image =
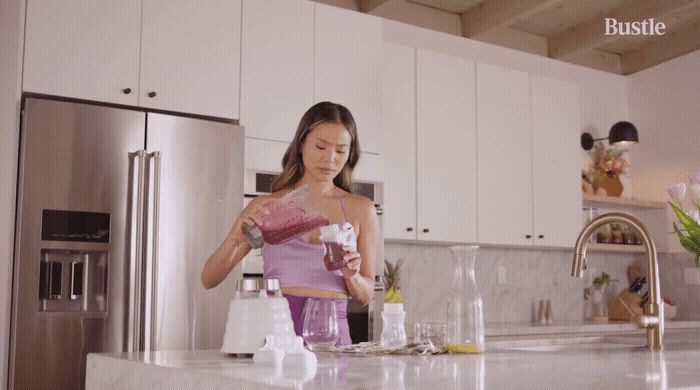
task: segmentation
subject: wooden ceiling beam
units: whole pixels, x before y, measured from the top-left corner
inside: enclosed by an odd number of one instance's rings
[[[615,35],[605,35],[605,17],[614,18],[620,22],[640,21],[652,18],[659,18],[699,5],[700,0],[640,0],[630,2],[602,17],[597,16],[587,21],[577,25],[566,31],[555,35],[548,38],[548,51],[550,57],[561,59],[571,58],[577,54],[600,47],[620,37]]]
[[[465,37],[473,37],[490,30],[511,25],[521,19],[536,14],[561,2],[563,0],[486,0],[484,2],[461,14],[462,32]]]
[[[687,53],[700,49],[700,25],[691,24],[679,31],[670,31],[664,36],[657,39],[638,49],[623,55],[621,59],[623,74],[627,75],[650,67],[680,56]]]
[[[389,0],[356,0],[357,2],[359,12],[368,13],[377,8],[388,1]]]

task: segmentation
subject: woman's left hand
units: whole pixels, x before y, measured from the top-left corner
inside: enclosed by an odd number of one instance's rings
[[[361,254],[357,252],[353,252],[351,247],[344,246],[343,248],[346,252],[343,258],[346,264],[341,270],[344,276],[351,277],[360,271],[360,267],[362,262]]]

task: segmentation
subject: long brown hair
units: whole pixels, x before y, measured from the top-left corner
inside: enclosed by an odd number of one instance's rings
[[[349,110],[342,105],[326,101],[318,103],[308,109],[301,119],[294,138],[285,153],[282,162],[283,172],[271,183],[271,191],[275,192],[281,190],[291,188],[303,177],[305,169],[301,152],[302,146],[308,135],[317,125],[327,122],[334,122],[343,125],[351,135],[351,142],[347,161],[341,171],[333,180],[336,186],[348,192],[353,193],[352,172],[359,158],[360,151],[355,120]]]

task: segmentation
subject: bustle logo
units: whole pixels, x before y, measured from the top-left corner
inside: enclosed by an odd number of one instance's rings
[[[619,22],[614,18],[605,18],[605,35],[633,36],[637,36],[641,35],[645,36],[662,35],[666,34],[666,25],[662,22],[656,22],[653,18],[640,21],[624,22]]]

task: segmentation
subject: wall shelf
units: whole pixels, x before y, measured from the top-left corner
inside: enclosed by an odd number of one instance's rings
[[[635,198],[625,197],[613,197],[587,194],[583,194],[583,207],[589,207],[628,210],[644,210],[665,209],[668,207],[668,203],[663,202],[644,200]]]
[[[645,249],[644,245],[632,245],[612,244],[594,243],[590,243],[587,247],[587,251],[598,252],[606,252],[629,253],[645,253]],[[657,253],[670,253],[669,249],[665,243],[659,243],[655,242]]]
[[[587,247],[588,251],[614,252],[627,253],[644,253],[645,249],[644,245],[630,245],[614,244],[594,243],[590,243]]]

